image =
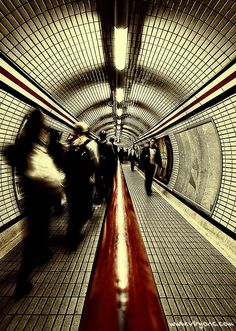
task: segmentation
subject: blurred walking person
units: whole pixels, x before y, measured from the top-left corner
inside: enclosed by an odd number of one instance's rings
[[[54,195],[62,191],[62,177],[48,153],[46,144],[48,137],[48,130],[45,123],[45,119],[43,113],[39,110],[35,109],[29,115],[21,136],[15,144],[8,147],[5,154],[9,162],[12,166],[16,166],[19,175],[21,179],[21,184],[24,190],[26,218],[25,225],[25,237],[23,243],[23,248],[22,259],[14,295],[17,300],[29,292],[33,286],[30,280],[31,273],[36,263],[46,263],[51,257],[51,253],[49,249],[49,221],[53,198]]]
[[[83,225],[92,215],[93,197],[95,182],[95,173],[99,162],[98,155],[98,147],[96,142],[89,138],[89,126],[84,122],[77,122],[74,128],[75,138],[65,153],[63,164],[63,170],[66,175],[66,193],[69,216],[67,232],[67,239],[69,248],[76,249],[78,244],[81,239],[81,229]]]
[[[49,136],[48,152],[49,154],[52,158],[59,171],[61,171],[62,167],[62,164],[65,150],[63,145],[60,141],[61,137],[61,133],[58,131],[54,129],[50,129]],[[53,203],[54,212],[57,216],[61,215],[63,211],[62,200],[62,195],[63,194],[59,193],[58,194],[54,196]]]

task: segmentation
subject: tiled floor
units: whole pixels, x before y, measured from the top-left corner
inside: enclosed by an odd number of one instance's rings
[[[11,253],[1,260],[0,273],[0,331],[27,330],[48,331],[52,330],[71,331],[73,330],[78,331],[82,311],[98,241],[102,223],[104,217],[105,207],[96,207],[92,220],[85,224],[83,230],[84,238],[76,251],[72,253],[68,251],[63,243],[66,227],[67,215],[66,211],[63,217],[52,219],[51,226],[51,234],[52,232],[51,245],[54,253],[51,261],[46,265],[35,269],[32,280],[34,284],[34,288],[28,295],[16,302],[12,297],[20,261],[20,247],[16,247]]]
[[[151,197],[147,196],[144,189],[144,180],[137,171],[131,173],[129,165],[122,166],[136,213],[156,284],[167,319],[170,330],[198,330],[202,329],[209,330],[236,330],[236,271],[233,265],[214,247],[200,234],[169,204],[155,191]]]
[[[155,191],[151,197],[146,196],[143,183],[143,179],[137,171],[131,172],[128,165],[124,165],[123,169],[133,202],[159,294],[166,315],[170,330],[235,330],[236,269],[169,204]],[[35,269],[33,276],[34,288],[30,294],[16,302],[11,298],[20,261],[20,247],[18,247],[0,261],[0,331],[28,330],[47,331],[78,331],[80,319],[102,223],[105,210],[104,205],[96,209],[92,220],[84,226],[84,238],[76,252],[70,253],[63,245],[63,239],[65,232],[67,213],[62,217],[53,219],[51,224],[52,244],[54,254],[52,260],[45,266]]]

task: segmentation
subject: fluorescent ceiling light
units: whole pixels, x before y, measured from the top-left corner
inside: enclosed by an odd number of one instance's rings
[[[117,108],[117,112],[116,110],[117,114],[118,117],[122,116],[123,111],[122,108]]]
[[[114,52],[115,60],[115,66],[117,69],[118,70],[123,70],[125,67],[126,50],[127,42],[128,27],[126,28],[115,28],[117,27],[114,28],[115,38]]]
[[[117,102],[121,103],[124,99],[124,92],[123,88],[117,88],[116,91],[116,98]]]

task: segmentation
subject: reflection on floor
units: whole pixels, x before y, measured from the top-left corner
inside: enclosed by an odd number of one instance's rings
[[[166,315],[170,330],[199,330],[203,327],[207,330],[233,330],[236,323],[235,316],[236,289],[235,285],[236,271],[232,264],[223,256],[168,203],[155,190],[151,198],[145,195],[143,179],[137,171],[131,172],[129,165],[124,165],[123,170],[133,202],[158,291]],[[20,246],[16,248],[1,260],[0,273],[0,331],[22,330],[69,331],[78,330],[82,310],[105,210],[104,206],[96,207],[93,219],[84,226],[84,238],[76,252],[70,253],[63,244],[67,218],[66,211],[63,217],[53,219],[51,225],[53,256],[52,260],[46,265],[35,269],[33,276],[34,287],[31,293],[16,302],[11,297],[14,289],[15,281],[20,261]]]

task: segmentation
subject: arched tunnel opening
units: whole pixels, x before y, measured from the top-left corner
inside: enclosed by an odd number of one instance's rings
[[[8,0],[1,4],[1,68],[0,175],[1,189],[0,224],[1,256],[4,266],[8,264],[7,256],[21,240],[22,228],[24,221],[24,195],[16,169],[9,166],[2,152],[8,145],[16,142],[32,109],[41,109],[46,119],[49,128],[60,133],[60,141],[66,146],[73,132],[74,125],[79,121],[86,122],[90,129],[90,139],[98,142],[100,132],[106,130],[107,140],[113,137],[119,151],[122,147],[129,155],[134,145],[137,155],[136,174],[129,172],[129,158],[121,165],[136,212],[145,215],[139,225],[144,232],[146,222],[149,218],[149,209],[165,218],[159,210],[167,209],[166,202],[147,205],[148,200],[142,200],[143,211],[139,207],[139,194],[144,188],[143,182],[144,170],[139,160],[144,147],[155,137],[162,162],[155,171],[154,184],[162,198],[167,198],[182,205],[175,210],[189,210],[197,226],[203,226],[202,233],[214,233],[225,246],[221,251],[231,256],[231,263],[235,264],[235,240],[236,225],[235,196],[236,123],[235,100],[235,34],[235,1],[231,0],[164,0],[54,0]],[[168,323],[183,321],[185,314],[190,322],[193,318],[188,304],[184,309],[178,300],[179,296],[169,292],[172,284],[161,280],[157,285]],[[223,310],[219,313],[227,312],[225,322],[233,323],[232,302],[235,291],[228,295],[222,288],[222,295],[217,297]],[[193,298],[198,306],[206,304],[207,308],[200,314],[200,309],[195,309],[195,315],[206,317],[208,309],[212,312],[211,316],[218,316],[209,302],[212,297],[197,297],[194,292]],[[155,277],[160,280],[164,271],[156,270],[161,261],[150,253]],[[160,237],[156,236],[155,244],[144,235],[148,252],[158,248]],[[13,323],[5,313],[1,313],[0,327]],[[155,233],[159,223],[153,223],[147,230]],[[10,304],[8,293],[0,298]],[[225,297],[229,299],[229,307],[224,306]],[[102,216],[104,211],[97,209],[96,214]],[[142,185],[138,189],[133,188],[140,183],[140,177]],[[180,232],[185,230],[180,223]],[[176,293],[182,292],[178,287]]]

